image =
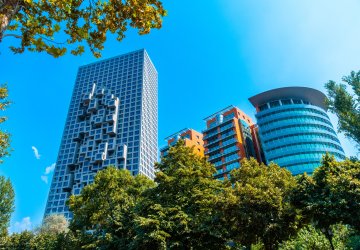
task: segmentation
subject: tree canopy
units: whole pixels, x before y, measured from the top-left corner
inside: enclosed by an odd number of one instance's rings
[[[10,138],[10,134],[8,132],[4,131],[1,128],[0,133],[0,163],[2,162],[2,158],[9,155]],[[8,94],[8,90],[7,86],[4,84],[0,86],[0,111],[4,111],[10,104],[10,101],[7,100]],[[7,120],[7,117],[3,116],[0,116],[0,124]]]
[[[138,34],[147,34],[154,28],[161,28],[162,24],[162,19],[166,14],[162,4],[159,0],[123,0],[119,1],[111,0],[107,1],[95,0],[90,0],[86,1],[80,0],[0,0],[0,42],[7,37],[17,38],[20,42],[18,46],[11,46],[10,49],[15,53],[21,53],[26,50],[40,52],[46,52],[55,57],[63,56],[67,51],[69,46],[72,54],[77,55],[83,53],[85,49],[84,44],[85,42],[96,58],[101,56],[100,52],[104,47],[104,43],[109,33],[116,34],[118,42],[125,37],[126,30],[130,27],[138,29]]]
[[[255,159],[243,160],[240,168],[232,171],[228,180],[220,181],[213,178],[217,170],[203,157],[196,155],[191,147],[185,147],[183,141],[179,141],[157,165],[155,182],[142,175],[133,176],[126,170],[110,167],[98,172],[93,183],[86,186],[78,196],[71,196],[68,204],[74,215],[68,231],[64,216],[54,215],[46,217],[40,229],[31,232],[25,231],[0,238],[0,249],[56,250],[61,249],[75,250],[80,249],[152,249],[156,250],[171,249],[305,249],[358,249],[360,225],[360,162],[347,160],[343,162],[336,162],[333,156],[325,155],[321,166],[310,176],[304,175],[294,178],[289,171],[274,164],[268,166],[258,163]]]
[[[360,228],[360,162],[355,162],[348,160],[341,162],[336,162],[335,158],[328,154],[323,157],[322,165],[314,171],[313,176],[308,176],[305,174],[299,177],[297,187],[293,190],[292,201],[293,206],[301,211],[303,216],[308,222],[313,224],[317,229],[321,230],[328,239],[334,250],[332,240],[334,233],[331,226],[335,224],[342,223],[350,226],[359,232]]]
[[[183,141],[179,141],[175,146],[170,148],[168,155],[162,159],[161,163],[156,164],[157,171],[155,181],[158,185],[144,193],[144,198],[136,207],[137,216],[135,222],[135,228],[137,235],[132,246],[136,249],[224,249],[228,240],[228,233],[226,229],[226,220],[223,214],[223,208],[231,198],[231,193],[224,187],[222,182],[214,179],[213,175],[216,171],[213,165],[208,162],[206,158],[196,155],[192,148],[184,146]]]
[[[14,210],[14,199],[15,195],[10,180],[2,176],[0,176],[0,238],[6,236],[7,234],[7,229],[9,226],[11,214]]]
[[[66,232],[68,231],[68,228],[69,224],[66,218],[61,214],[53,214],[46,216],[43,220],[42,225],[36,230],[40,233],[49,233],[56,234]]]
[[[355,141],[359,150],[360,150],[360,71],[356,72],[352,71],[349,76],[344,76],[341,80],[347,84],[338,84],[333,81],[329,81],[325,86],[328,92],[328,98],[327,103],[330,111],[334,113],[338,116],[338,127],[339,131],[344,133],[347,137]],[[347,90],[347,85],[352,88],[352,93]]]
[[[297,236],[289,240],[284,242],[279,246],[279,250],[292,250],[296,249],[303,250],[307,249],[316,250],[327,250],[331,248],[329,242],[324,235],[320,230],[316,230],[312,225],[309,225],[304,227],[298,232]],[[358,249],[356,248],[352,248],[352,245],[356,245],[352,241],[352,232],[346,225],[336,224],[331,228],[334,233],[333,240],[333,244],[335,249],[343,250],[346,249]]]
[[[253,158],[249,160],[242,160],[240,168],[232,171],[230,180],[233,186],[232,191],[236,198],[230,206],[230,210],[225,213],[232,225],[231,231],[235,240],[246,246],[260,242],[264,243],[265,249],[276,249],[278,244],[282,241],[287,239],[298,230],[299,215],[293,208],[290,203],[290,195],[292,190],[296,185],[295,179],[289,171],[272,163],[268,166],[259,163]]]
[[[133,209],[144,191],[154,186],[154,182],[144,176],[140,175],[133,177],[128,170],[120,170],[113,167],[109,167],[104,170],[98,172],[93,183],[86,186],[78,196],[71,196],[69,202],[70,209],[73,213],[74,217],[70,224],[70,228],[81,241],[83,245],[89,248],[95,248],[101,246],[101,249],[127,249],[130,240],[134,237],[134,233],[132,229],[132,222],[134,219]]]

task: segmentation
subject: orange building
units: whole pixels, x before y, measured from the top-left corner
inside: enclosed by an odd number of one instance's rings
[[[195,130],[186,128],[170,136],[165,139],[166,140],[168,145],[160,149],[160,152],[162,157],[166,156],[170,147],[176,145],[177,141],[181,139],[185,141],[185,146],[192,147],[194,146],[194,152],[200,156],[204,156],[204,149],[203,134]]]
[[[251,118],[238,108],[234,106],[230,106],[204,119],[206,122],[206,128],[203,132],[204,136],[204,143],[205,153],[208,157],[208,161],[214,164],[217,170],[214,178],[221,179],[227,178],[231,170],[240,167],[240,161],[244,158],[255,157],[260,163],[262,160],[260,146],[256,134],[256,127]]]

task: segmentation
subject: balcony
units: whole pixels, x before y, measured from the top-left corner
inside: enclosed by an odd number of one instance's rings
[[[214,131],[216,132],[208,133],[203,137],[203,140],[205,140],[209,138],[213,137],[219,134],[218,131]]]
[[[224,140],[231,136],[235,135],[236,133],[235,131],[231,131],[231,132],[224,134],[220,135],[222,136],[216,140],[209,142],[208,142],[203,146],[208,147],[209,147],[209,146],[219,142],[219,141]]]
[[[98,106],[97,99],[92,99],[90,102],[88,109],[89,112],[95,112],[97,110]]]
[[[98,97],[102,97],[104,95],[105,91],[105,89],[98,89],[96,92],[96,96]]]
[[[106,129],[106,134],[110,135],[111,136],[115,136],[116,134],[116,126],[108,126]]]
[[[160,148],[160,152],[162,152],[166,151],[171,147],[167,146],[163,146],[165,147]]]
[[[212,153],[222,148],[222,146],[218,146],[214,147],[210,149],[208,149],[208,150],[205,154],[207,155]]]
[[[106,115],[105,120],[105,122],[112,123],[114,123],[116,119],[116,116],[113,114],[108,114],[110,115]]]
[[[221,157],[233,154],[239,151],[239,149],[237,148],[229,148],[225,150],[224,151],[223,153],[219,153],[211,156],[208,158],[209,161],[213,161],[211,160],[217,159]]]

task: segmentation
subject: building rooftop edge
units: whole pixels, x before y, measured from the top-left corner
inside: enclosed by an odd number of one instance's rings
[[[185,128],[180,130],[179,131],[172,134],[166,137],[165,140],[166,141],[170,139],[179,134],[183,134],[182,133],[190,130],[194,130],[195,131],[194,129],[189,128]]]
[[[148,56],[150,58],[145,48],[140,48],[142,49],[139,49],[131,51],[115,56],[114,56],[107,58],[100,59],[100,60],[89,63],[79,66],[79,68],[85,67],[90,65],[105,61],[120,57],[128,55],[133,53],[140,52],[144,52],[145,55],[145,52]]]
[[[219,111],[217,111],[217,112],[210,115],[203,119],[205,121],[206,121],[213,118],[217,115],[221,113],[223,113],[233,108],[237,108],[237,107],[233,105],[230,105],[224,108]]]
[[[307,87],[294,86],[290,87],[278,88],[266,91],[251,97],[248,99],[255,108],[265,103],[277,100],[284,98],[294,98],[305,99],[315,105],[322,108],[322,109],[327,110],[327,107],[325,103],[326,95],[322,92],[316,89],[311,88]]]

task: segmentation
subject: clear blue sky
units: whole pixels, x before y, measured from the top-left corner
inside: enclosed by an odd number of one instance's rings
[[[173,1],[165,0],[164,4],[168,12],[163,28],[146,36],[139,36],[133,31],[129,31],[125,40],[119,44],[110,37],[103,52],[103,59],[142,48],[146,48],[159,73],[159,146],[164,144],[163,138],[187,126],[201,131],[205,126],[203,118],[231,104],[237,105],[253,117],[254,110],[246,98],[272,88],[293,85],[307,86],[323,90],[324,83],[331,79],[338,81],[352,70],[360,70],[360,14],[360,2],[356,0],[336,1],[321,0],[315,1],[269,0]],[[0,167],[0,174],[11,178],[16,191],[16,210],[13,215],[11,230],[16,231],[38,225],[42,217],[52,174],[50,167],[45,175],[46,169],[55,162],[75,78],[78,66],[98,60],[88,52],[79,57],[68,55],[59,59],[55,59],[45,54],[27,53],[20,55],[14,55],[7,49],[8,45],[16,41],[7,39],[0,46],[0,82],[7,82],[10,90],[10,99],[14,102],[7,113],[9,119],[4,127],[12,134],[12,154]],[[348,156],[356,154],[351,142],[341,137],[342,144]],[[37,147],[40,158],[36,158],[32,148]],[[47,176],[49,183],[44,182],[41,176]]]

